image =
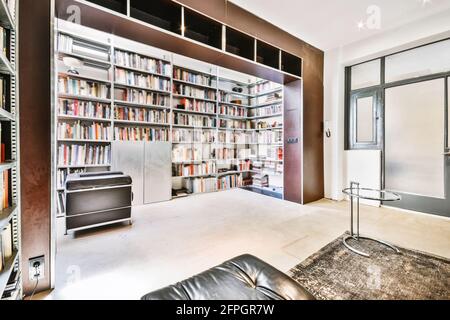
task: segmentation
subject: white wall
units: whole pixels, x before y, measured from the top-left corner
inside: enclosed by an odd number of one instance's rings
[[[347,66],[424,44],[450,37],[450,9],[430,17],[395,29],[390,30],[367,39],[325,52],[324,70],[324,120],[326,124],[326,129],[330,129],[332,134],[331,138],[325,138],[324,150],[325,154],[325,197],[330,199],[343,200],[342,190],[347,179],[345,170],[346,164],[344,154],[344,82],[345,78],[344,71]]]

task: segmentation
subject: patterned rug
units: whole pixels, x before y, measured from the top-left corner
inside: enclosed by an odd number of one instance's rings
[[[343,245],[341,236],[291,270],[291,276],[319,299],[330,300],[450,300],[450,260],[424,253],[398,247],[402,254],[396,254],[393,250],[372,241],[363,240],[359,243],[353,240],[347,241],[352,246],[370,254],[370,258],[363,257],[350,251]]]

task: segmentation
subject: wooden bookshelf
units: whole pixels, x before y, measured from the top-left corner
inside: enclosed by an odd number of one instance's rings
[[[5,28],[9,39],[6,50],[6,55],[1,49],[0,58],[0,71],[2,78],[6,83],[7,90],[3,92],[6,103],[0,107],[1,143],[5,145],[5,154],[1,156],[8,159],[0,164],[0,170],[2,180],[5,172],[8,176],[8,184],[2,183],[4,190],[0,190],[0,193],[3,197],[5,188],[8,194],[7,205],[4,209],[0,210],[0,232],[2,232],[6,226],[11,225],[12,249],[12,256],[6,259],[3,269],[0,270],[0,299],[10,300],[10,294],[18,299],[22,299],[22,282],[20,277],[16,278],[11,276],[21,269],[21,231],[20,222],[21,210],[18,186],[20,182],[18,159],[20,147],[17,139],[18,135],[18,119],[19,107],[16,99],[18,83],[16,66],[17,62],[16,47],[17,49],[17,40],[15,12],[11,11],[15,9],[16,5],[16,0],[2,0],[0,3],[0,25]],[[11,282],[12,286],[7,285]]]

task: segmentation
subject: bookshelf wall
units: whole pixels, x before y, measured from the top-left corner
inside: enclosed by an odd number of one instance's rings
[[[57,33],[58,53],[58,114],[57,118],[58,156],[58,192],[61,200],[59,214],[64,216],[64,180],[68,173],[111,169],[112,141],[166,141],[172,144],[172,185],[174,197],[206,192],[211,192],[246,186],[261,188],[273,187],[282,193],[283,161],[283,89],[281,85],[166,52],[154,54],[146,46],[112,36],[107,37],[101,41],[60,28]],[[73,57],[83,62],[83,66],[76,69],[79,74],[72,74],[65,57]]]
[[[22,280],[20,272],[21,257],[20,228],[20,199],[18,191],[19,182],[18,125],[18,106],[16,100],[17,84],[16,61],[16,45],[17,41],[16,34],[17,23],[15,18],[16,6],[16,0],[0,1],[0,130],[1,134],[0,163],[0,300],[17,300],[22,299]]]

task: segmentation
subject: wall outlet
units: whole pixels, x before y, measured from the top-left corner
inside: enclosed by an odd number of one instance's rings
[[[45,278],[45,257],[43,256],[39,256],[41,257],[37,257],[29,259],[29,279],[30,281],[34,281],[37,279],[41,280],[41,279]]]

